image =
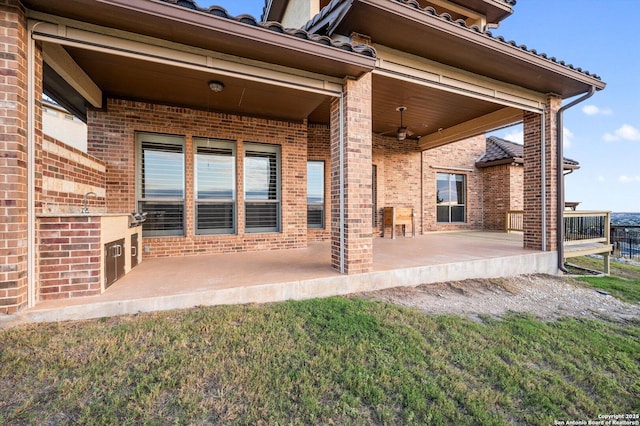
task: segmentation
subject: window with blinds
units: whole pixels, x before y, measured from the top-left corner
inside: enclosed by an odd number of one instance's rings
[[[465,222],[466,212],[466,176],[459,174],[437,173],[437,193],[436,197],[437,211],[437,222]]]
[[[308,228],[322,229],[325,227],[324,220],[324,161],[307,161],[307,224]]]
[[[147,219],[143,225],[143,236],[151,237],[158,236],[180,236],[184,235],[185,188],[184,141],[182,137],[154,134],[140,133],[136,135],[137,151],[137,176],[136,183],[137,187],[138,211],[147,212]]]
[[[194,173],[195,223],[196,234],[227,234],[236,232],[236,193],[235,142],[205,139],[194,139],[195,149]]]
[[[244,167],[245,224],[245,231],[249,233],[256,232],[279,232],[281,211],[280,204],[280,146],[261,144],[248,143],[244,145],[245,154]]]

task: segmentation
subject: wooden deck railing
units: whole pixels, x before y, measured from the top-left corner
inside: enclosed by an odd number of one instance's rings
[[[598,211],[564,211],[564,257],[565,259],[593,254],[602,254],[604,264],[603,266],[605,275],[610,273],[610,255],[613,249],[610,238],[610,212]]]
[[[582,256],[592,254],[602,254],[604,258],[604,272],[609,274],[609,256],[613,248],[610,237],[610,212],[602,211],[569,211],[565,210],[563,213],[564,241],[564,258],[568,258]],[[523,220],[524,212],[519,210],[511,210],[506,213],[505,229],[507,232],[514,231],[524,232]]]
[[[610,212],[596,211],[564,211],[564,236],[565,246],[598,243],[606,245],[610,244]]]
[[[505,228],[506,232],[516,231],[523,232],[524,228],[523,221],[524,211],[520,210],[510,210],[506,212]]]

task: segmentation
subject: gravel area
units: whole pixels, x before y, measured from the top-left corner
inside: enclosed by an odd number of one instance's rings
[[[565,278],[543,275],[527,275],[507,278],[470,280],[423,285],[415,287],[402,287],[361,294],[357,296],[369,300],[378,300],[414,308],[430,314],[459,314],[478,320],[480,315],[487,315],[497,317],[509,312],[529,313],[543,320],[552,320],[562,317],[608,318],[619,321],[640,318],[640,304],[630,304],[582,285],[577,281]]]

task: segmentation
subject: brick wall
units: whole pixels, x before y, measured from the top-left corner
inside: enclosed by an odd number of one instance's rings
[[[377,227],[374,234],[381,236],[383,229],[383,207],[406,207],[413,208],[416,215],[416,233],[420,234],[422,230],[422,224],[420,218],[420,212],[422,207],[421,198],[421,153],[416,141],[407,139],[399,142],[397,138],[374,135],[373,140],[373,162],[377,170]],[[396,230],[396,235],[402,235],[402,227],[398,226]]]
[[[55,299],[94,295],[99,294],[101,289],[100,278],[101,253],[100,248],[100,216],[86,216],[84,217],[40,217],[38,223],[39,247],[39,294],[41,300]]]
[[[541,130],[542,118],[540,114],[525,112],[523,117],[524,143],[524,239],[524,247],[539,250],[555,251],[557,247],[557,222],[556,218],[557,196],[557,130],[556,114],[561,106],[561,99],[554,95],[549,95],[546,103],[545,124],[545,166],[546,214],[546,224],[543,224],[542,217],[543,201],[541,197],[541,181],[542,177],[541,168],[542,163],[541,150]],[[543,247],[542,236],[543,225],[546,227],[546,247]]]
[[[45,136],[40,156],[43,179],[42,185],[41,202],[42,206],[39,212],[44,213],[79,213],[83,203],[84,195],[89,192],[95,192],[98,197],[88,197],[87,202],[88,206],[92,212],[99,212],[104,210],[106,205],[105,194],[106,170],[104,163],[92,156],[48,136]]]
[[[505,229],[506,214],[508,210],[523,210],[523,184],[524,168],[520,165],[514,165],[506,164],[481,169],[483,178],[484,229],[502,231]]]
[[[3,40],[0,44],[0,313],[13,313],[27,304],[27,238],[28,234],[27,213],[27,44],[27,33],[25,12],[19,0],[0,0],[0,36]]]
[[[331,235],[330,231],[331,221],[330,194],[331,188],[331,161],[330,138],[330,130],[329,126],[320,124],[308,124],[308,137],[307,156],[309,161],[324,161],[325,207],[324,217],[325,229],[308,229],[308,241],[329,241]]]
[[[136,210],[135,177],[135,132],[147,132],[179,135],[185,137],[186,179],[186,237],[172,237],[144,238],[144,245],[149,250],[144,256],[156,257],[305,247],[307,242],[306,205],[307,123],[295,123],[216,113],[177,107],[122,100],[108,99],[106,111],[91,111],[88,116],[88,152],[106,163],[107,208],[109,212],[128,212]],[[194,227],[193,164],[193,137],[210,137],[236,141],[237,169],[237,235],[195,235]],[[281,145],[282,166],[281,193],[282,229],[280,233],[244,233],[243,154],[243,142],[252,142]]]
[[[344,179],[344,272],[348,274],[364,273],[371,270],[373,257],[372,237],[371,190],[372,137],[371,126],[371,98],[372,78],[370,73],[357,80],[346,80],[344,86],[344,106],[339,99],[333,99],[331,107],[331,155],[332,165],[331,208],[332,212],[331,247],[331,258],[333,268],[340,270],[340,188],[339,184],[340,164],[340,120],[341,108],[344,115],[343,137]]]
[[[445,231],[479,229],[483,228],[482,181],[482,173],[475,167],[475,163],[486,149],[485,135],[481,135],[469,139],[429,150],[423,152],[423,231]],[[465,223],[438,223],[436,213],[436,198],[437,192],[436,175],[440,172],[466,175],[467,194],[466,219]]]

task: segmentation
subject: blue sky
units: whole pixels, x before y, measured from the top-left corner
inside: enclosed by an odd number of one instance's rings
[[[581,168],[566,178],[566,200],[581,202],[579,209],[609,210],[620,212],[640,212],[640,39],[634,19],[640,12],[640,0],[519,0],[515,7],[515,13],[504,21],[493,33],[542,52],[601,76],[608,86],[585,102],[565,112],[565,156],[580,161]],[[200,0],[198,5],[205,7],[215,4],[225,7],[232,16],[247,13],[260,18],[264,4],[264,0]],[[520,142],[522,137],[520,127],[498,131],[496,135]]]

